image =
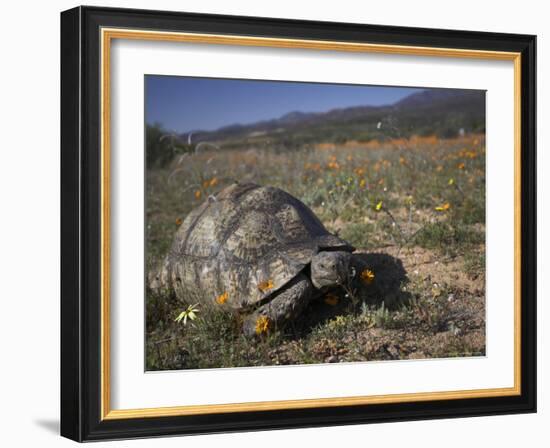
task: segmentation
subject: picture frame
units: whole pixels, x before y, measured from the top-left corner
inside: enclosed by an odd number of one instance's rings
[[[526,35],[289,20],[91,7],[78,7],[61,13],[61,435],[79,441],[305,427],[536,412],[536,89],[536,36]],[[181,404],[168,406],[113,409],[110,402],[113,391],[111,371],[111,319],[112,313],[111,286],[116,280],[111,270],[111,248],[118,236],[111,232],[111,213],[115,204],[110,195],[113,180],[111,110],[112,43],[118,40],[196,44],[204,46],[231,45],[260,52],[264,49],[307,50],[330,53],[397,55],[458,60],[507,61],[513,65],[513,81],[508,95],[513,96],[513,179],[506,180],[514,191],[513,220],[513,258],[514,268],[513,289],[508,291],[513,310],[513,386],[449,391],[309,398],[196,405]]]

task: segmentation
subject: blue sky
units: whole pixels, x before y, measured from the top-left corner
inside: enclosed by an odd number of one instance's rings
[[[145,79],[146,91],[145,117],[147,123],[160,123],[168,130],[184,133],[193,130],[213,130],[223,126],[235,124],[245,124],[279,117],[291,111],[310,112],[321,112],[336,108],[364,105],[378,105],[391,104],[421,89],[397,87],[384,87],[332,84],[242,80],[147,75]]]

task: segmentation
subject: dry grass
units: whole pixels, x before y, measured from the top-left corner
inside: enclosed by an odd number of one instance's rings
[[[352,301],[337,292],[338,299],[325,303],[322,299],[312,304],[296,325],[255,341],[246,340],[240,333],[240,316],[216,310],[201,310],[196,320],[185,325],[174,323],[175,317],[190,304],[172,298],[147,295],[147,369],[168,369],[220,367],[483,355],[485,351],[485,164],[484,141],[479,135],[450,140],[439,140],[434,137],[362,144],[353,141],[341,146],[325,144],[293,151],[275,151],[268,148],[253,150],[216,150],[205,145],[196,152],[180,156],[169,168],[152,170],[147,173],[147,268],[155,266],[168,249],[178,225],[187,214],[207,197],[235,180],[248,181],[280,187],[297,197],[313,209],[328,229],[346,239],[368,257],[376,275],[374,293],[364,300]]]

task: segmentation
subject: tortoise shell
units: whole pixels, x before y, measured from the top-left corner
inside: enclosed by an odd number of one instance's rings
[[[217,303],[236,309],[242,309],[260,302],[285,285],[306,267],[318,251],[334,249],[350,251],[355,250],[347,242],[329,233],[311,210],[303,203],[281,189],[249,183],[243,184],[236,183],[229,186],[210,198],[188,215],[178,230],[171,250],[166,260],[165,271],[173,288],[178,296],[189,301]]]

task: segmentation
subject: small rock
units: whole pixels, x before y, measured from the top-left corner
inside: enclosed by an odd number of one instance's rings
[[[398,359],[400,358],[400,354],[399,347],[394,345],[390,345],[387,349],[387,351],[391,356],[394,359]]]

